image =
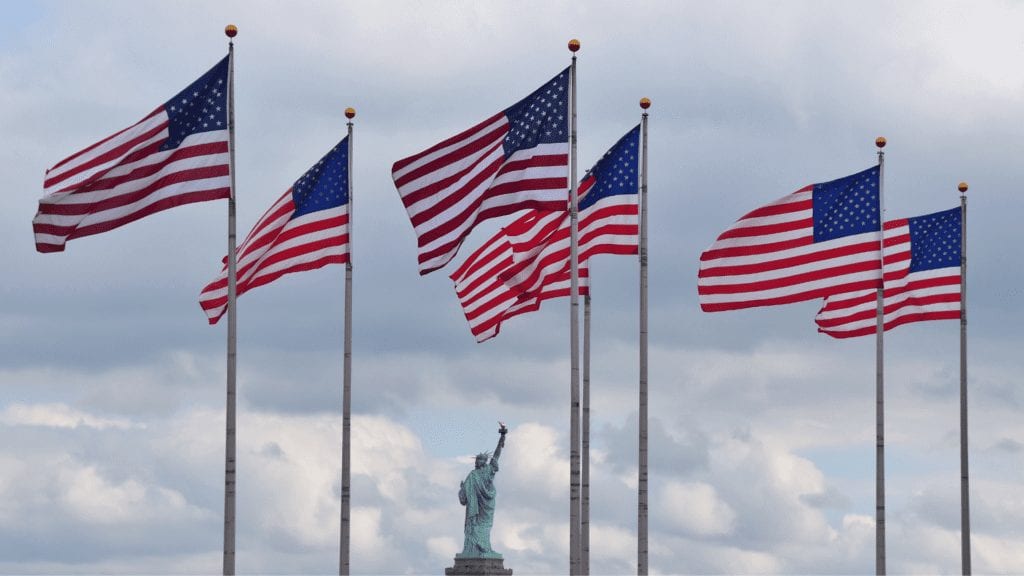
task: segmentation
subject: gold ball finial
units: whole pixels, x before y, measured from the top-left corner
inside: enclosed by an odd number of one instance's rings
[[[875,143],[877,148],[881,149],[885,147],[887,142],[886,138],[881,136],[876,138]]]
[[[642,109],[647,110],[651,105],[651,100],[648,98],[644,97],[640,99],[639,104]]]
[[[568,42],[568,47],[570,51],[574,53],[580,50],[581,45],[579,40],[574,38]]]
[[[347,107],[344,112],[345,116],[349,119],[351,119],[355,117],[356,113],[355,109],[351,107]]]
[[[961,194],[965,193],[968,189],[968,184],[965,182],[960,182],[958,185],[958,189]]]
[[[237,34],[238,30],[236,26],[232,24],[230,24],[225,27],[224,31],[226,36],[230,38],[234,38]]]

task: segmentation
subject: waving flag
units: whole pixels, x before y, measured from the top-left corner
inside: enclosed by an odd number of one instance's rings
[[[237,292],[239,296],[251,289],[271,282],[288,273],[316,269],[328,264],[347,262],[349,257],[348,170],[348,137],[333,148],[286,191],[257,222],[237,251]],[[211,324],[215,324],[225,312],[227,305],[227,266],[225,265],[219,276],[202,290],[199,301]]]
[[[531,211],[500,231],[466,259],[460,267],[450,275],[471,331],[478,343],[498,335],[503,321],[518,315],[539,310],[542,301],[553,298],[569,296],[570,278],[568,268],[562,274],[549,276],[546,284],[528,294],[515,290],[503,281],[500,275],[514,265],[512,247],[508,240],[508,234],[524,235],[538,224],[538,218],[543,214],[539,211]],[[588,270],[584,262],[579,268],[579,294],[588,294]]]
[[[162,210],[189,203],[228,198],[230,194],[227,94],[229,56],[221,61],[192,84],[137,123],[61,161],[47,171],[44,181],[44,195],[33,223],[37,252],[62,252],[68,240],[108,231]]]
[[[502,321],[517,315],[537,310],[543,300],[570,295],[569,245],[569,216],[564,207],[552,211],[532,210],[504,228],[467,259],[451,276],[473,334],[479,343],[498,334]],[[579,186],[580,294],[586,295],[589,290],[588,258],[596,254],[636,254],[638,243],[638,161],[639,125],[621,138],[584,177]]]
[[[638,253],[638,156],[640,128],[639,124],[615,143],[584,177],[579,186],[579,262],[586,262],[595,254],[613,254],[630,255]],[[509,240],[512,246],[514,265],[502,273],[505,282],[519,292],[531,293],[554,279],[570,273],[570,218],[565,210],[538,216],[538,222],[530,229],[520,234],[509,233]]]
[[[475,225],[487,219],[527,209],[564,209],[568,185],[569,121],[568,101],[569,74],[567,69],[523,100],[467,130],[413,156],[398,161],[393,165],[392,176],[409,216],[417,237],[420,275],[442,267],[454,257],[463,241]]]
[[[928,215],[886,222],[884,233],[885,238],[884,309],[884,331],[909,322],[960,318],[961,292],[961,208],[956,208]],[[839,339],[876,333],[877,315],[877,290],[864,290],[846,294],[837,294],[828,297],[815,319],[820,331]]]
[[[810,185],[747,214],[729,228],[701,255],[698,288],[701,309],[710,312],[791,303],[864,289],[877,289],[881,283],[880,247],[881,235],[879,170],[877,166],[830,182]]]

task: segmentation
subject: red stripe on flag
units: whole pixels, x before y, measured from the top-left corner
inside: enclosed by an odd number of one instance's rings
[[[714,303],[703,302],[700,304],[702,311],[711,312],[735,310],[753,307],[779,305],[800,302],[824,297],[833,293],[848,292],[867,289],[876,289],[878,280],[862,280],[853,282],[834,285],[828,287],[790,293],[782,296],[766,298],[751,298],[741,301]]]
[[[138,122],[107,137],[75,153],[60,161],[48,170],[47,173],[56,170],[103,145],[113,140],[132,129],[164,111],[162,104],[156,108],[148,115]],[[160,125],[167,126],[166,122]]]
[[[395,162],[392,168],[392,173],[397,172],[420,159],[455,144],[472,136],[504,116],[504,112],[500,112],[485,120],[421,152]]]
[[[62,226],[34,223],[32,228],[36,234],[46,234],[60,236],[66,235],[64,240],[69,240],[109,231],[149,215],[178,206],[192,203],[229,198],[230,188],[224,187],[215,189],[196,191],[172,196],[153,203],[140,210],[119,218],[109,220],[86,226]],[[39,252],[60,252],[64,250],[64,246],[37,242],[36,247]]]
[[[701,269],[698,274],[699,278],[740,276],[797,267],[805,265],[844,257],[862,253],[877,251],[879,245],[877,241],[869,241],[856,244],[847,244],[828,249],[790,257],[767,260],[751,264],[741,265],[709,267]],[[879,262],[875,261],[871,265],[876,268],[880,266]]]
[[[132,192],[117,195],[92,203],[62,203],[56,204],[40,203],[39,213],[66,216],[90,214],[133,204],[160,190],[175,184],[230,175],[228,167],[225,163],[212,166],[183,169],[165,174],[148,185]],[[131,174],[116,178],[112,186],[104,186],[104,190],[113,190],[114,186],[120,185],[159,174],[165,169],[167,164],[183,158],[202,156],[210,153],[201,151],[197,154],[185,154],[181,157],[168,160],[154,166],[141,168]],[[223,145],[221,152],[226,152],[226,143],[218,143]],[[210,147],[221,148],[221,146],[210,145]]]
[[[697,292],[702,295],[736,294],[754,291],[762,291],[795,286],[809,282],[843,276],[854,273],[879,269],[880,265],[879,261],[872,260],[816,270],[775,279],[763,280],[742,284],[700,285]],[[825,294],[848,291],[844,289],[840,291],[826,290]],[[873,283],[876,287],[880,282],[874,279]]]
[[[120,157],[129,155],[139,144],[149,141],[167,127],[167,121],[160,124],[130,140],[123,143],[81,164],[75,166],[57,175],[44,180],[44,189],[49,189],[72,177],[118,159]],[[129,161],[137,160],[139,156],[125,157],[119,164]],[[76,184],[67,189],[73,191],[78,189],[81,184]],[[155,151],[152,145],[147,145],[146,150]],[[84,182],[89,182],[94,178],[89,178]],[[48,174],[55,169],[47,170]],[[155,144],[158,149],[160,143]],[[101,176],[103,172],[101,172],[96,176]]]

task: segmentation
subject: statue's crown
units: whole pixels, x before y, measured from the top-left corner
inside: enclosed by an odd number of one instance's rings
[[[485,451],[485,452],[480,453],[476,456],[476,460],[478,461],[482,460],[487,461],[490,457],[490,452]]]

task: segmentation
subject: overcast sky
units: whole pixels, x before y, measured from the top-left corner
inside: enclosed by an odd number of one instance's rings
[[[569,302],[548,301],[540,312],[509,320],[494,341],[474,343],[445,270],[418,277],[413,232],[390,177],[390,164],[477,123],[526,95],[569,64],[566,41],[579,37],[579,165],[583,171],[640,119],[639,97],[650,97],[650,563],[652,573],[857,574],[874,572],[875,339],[836,341],[815,332],[816,302],[719,314],[700,313],[696,293],[697,256],[720,232],[749,210],[805,185],[850,175],[876,163],[874,137],[886,135],[885,206],[890,219],[956,207],[958,181],[969,181],[970,439],[974,569],[977,573],[1024,574],[1024,400],[1022,228],[1024,5],[1010,2],[175,2],[12,2],[0,22],[0,165],[6,190],[0,203],[0,573],[216,573],[221,567],[223,505],[225,325],[208,326],[196,296],[217,275],[226,247],[226,202],[195,204],[167,211],[108,233],[71,241],[63,254],[36,254],[30,227],[48,166],[139,119],[201,75],[227,52],[224,24],[236,23],[237,224],[242,235],[281,193],[345,134],[344,107],[355,108],[352,573],[439,573],[461,548],[463,513],[456,493],[477,452],[494,449],[499,418],[511,428],[502,458],[493,544],[516,574],[557,574],[568,570]],[[284,277],[239,299],[237,568],[240,573],[329,573],[337,571],[339,527],[343,266]],[[887,554],[889,573],[955,573],[960,570],[958,323],[947,321],[903,326],[886,335]],[[592,573],[625,574],[636,566],[637,260],[606,256],[593,260]],[[495,222],[472,233],[457,262],[496,230]]]

